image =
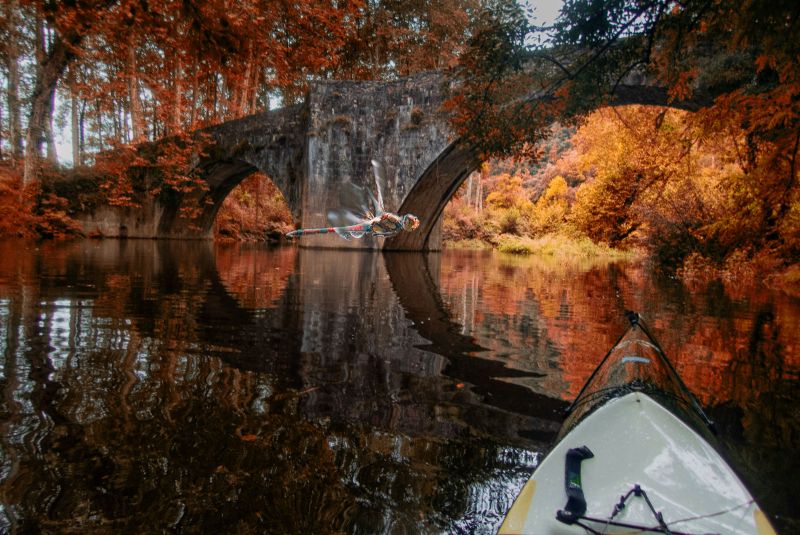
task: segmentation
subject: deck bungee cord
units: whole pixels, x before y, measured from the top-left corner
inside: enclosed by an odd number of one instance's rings
[[[635,484],[626,494],[622,495],[608,518],[597,518],[586,514],[587,507],[581,483],[580,465],[583,460],[595,457],[587,446],[571,449],[567,452],[565,466],[565,491],[568,497],[568,501],[564,508],[556,512],[556,519],[567,525],[578,525],[592,535],[604,535],[609,525],[636,530],[614,535],[623,535],[641,533],[661,533],[667,535],[723,535],[719,533],[679,531],[669,527],[678,524],[717,516],[750,506],[754,503],[752,499],[736,506],[712,513],[679,519],[667,522],[662,513],[656,509],[646,492],[639,484]],[[629,500],[634,497],[643,499],[657,522],[657,526],[648,526],[626,522],[614,521],[615,517],[624,510]],[[604,525],[602,531],[580,521],[586,521]]]

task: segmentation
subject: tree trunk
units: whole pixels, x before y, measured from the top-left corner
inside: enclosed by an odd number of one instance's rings
[[[53,127],[53,120],[54,114],[57,85],[56,85],[50,95],[49,105],[47,111],[47,117],[45,127],[45,137],[47,144],[47,158],[50,164],[54,165],[58,165],[57,145],[56,144]]]
[[[97,144],[96,149],[98,152],[103,150],[104,140],[104,133],[102,117],[102,111],[99,99],[95,98],[94,104],[95,110],[95,118],[97,134]]]
[[[196,56],[193,62],[192,87],[192,95],[190,115],[190,127],[194,127],[196,120],[197,98],[199,88],[198,87],[198,61]]]
[[[47,158],[51,164],[57,164],[57,157],[52,125],[55,102],[56,83],[48,95],[42,134],[39,137],[37,150],[37,154],[41,157],[41,146],[43,142],[47,142]],[[43,67],[47,59],[51,46],[48,46],[45,24],[43,19],[38,13],[36,17],[35,40],[36,76],[40,79]]]
[[[249,109],[249,114],[257,113],[258,95],[259,69],[254,69],[253,77],[253,81],[251,85],[251,89]],[[267,109],[270,107],[267,105]]]
[[[41,153],[42,140],[45,132],[53,95],[59,80],[67,66],[74,57],[72,50],[76,50],[81,44],[82,35],[75,31],[69,31],[63,37],[56,32],[50,51],[43,59],[38,68],[30,101],[30,111],[25,149],[25,162],[23,178],[24,185],[35,180]]]
[[[82,166],[80,146],[81,146],[79,117],[78,108],[78,100],[74,90],[71,91],[70,110],[71,108],[71,129],[72,153],[73,167]]]
[[[235,114],[235,118],[241,117],[248,114],[249,95],[250,89],[253,58],[253,53],[252,46],[248,46],[248,57],[245,72],[242,78],[242,84],[238,92],[238,97],[237,108]]]
[[[488,177],[488,168],[482,164],[480,174],[478,178],[476,201],[476,204],[478,213],[481,213],[483,208],[483,184],[484,178]]]
[[[70,97],[70,113],[71,135],[71,147],[73,167],[78,167],[82,165],[80,158],[81,154],[80,147],[80,133],[78,103],[78,98],[75,73],[74,68],[70,68],[68,72],[67,85]]]
[[[178,56],[174,76],[175,77],[174,96],[175,100],[173,114],[171,122],[171,128],[173,135],[181,131],[182,117],[183,68],[180,56]]]
[[[132,127],[129,121],[129,116],[130,112],[128,99],[127,99],[120,103],[121,112],[122,128],[122,142],[127,144],[132,142]]]
[[[17,28],[17,20],[18,0],[10,0],[6,5],[6,19],[7,23],[6,32],[8,36],[8,40],[5,45],[5,52],[7,73],[7,99],[9,123],[9,140],[12,163],[15,167],[17,162],[22,156],[22,150],[21,119],[19,93],[19,56],[20,38]]]
[[[86,147],[85,132],[85,121],[86,109],[87,101],[82,99],[81,103],[81,107],[79,117],[79,148],[78,159],[83,166],[85,156]]]
[[[145,137],[144,126],[144,121],[138,85],[138,75],[135,44],[132,32],[128,40],[128,84],[133,142],[139,142]]]
[[[113,131],[112,138],[116,143],[124,143],[126,135],[122,130],[121,117],[125,110],[121,110],[123,103],[118,100],[112,91],[111,102],[110,101],[111,110],[111,114]]]

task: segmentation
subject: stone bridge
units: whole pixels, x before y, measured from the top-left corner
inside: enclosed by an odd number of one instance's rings
[[[388,185],[383,193],[386,208],[401,213],[413,213],[421,219],[420,229],[385,240],[335,240],[328,236],[303,237],[303,245],[325,247],[380,248],[402,250],[435,250],[441,247],[441,214],[447,203],[461,184],[481,163],[476,153],[454,137],[442,108],[447,89],[445,77],[440,73],[430,72],[391,82],[326,81],[314,84],[303,103],[234,120],[208,129],[214,138],[210,154],[197,164],[209,187],[207,192],[168,201],[152,199],[139,208],[102,208],[81,218],[85,231],[111,237],[170,238],[211,238],[214,219],[225,197],[247,176],[258,171],[265,173],[283,193],[297,223],[304,227],[327,226],[327,211],[341,205],[339,195],[345,183],[365,184],[372,179],[371,159],[382,161],[386,169]],[[645,84],[620,86],[616,92],[616,104],[640,103],[663,104],[667,102],[665,90]],[[181,218],[180,208],[201,206],[202,213],[192,221]]]

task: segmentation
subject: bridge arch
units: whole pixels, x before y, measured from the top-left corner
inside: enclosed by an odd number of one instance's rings
[[[437,250],[441,248],[441,235],[442,213],[447,204],[467,177],[480,166],[481,162],[477,152],[460,140],[447,146],[422,174],[404,200],[399,210],[401,214],[411,213],[420,218],[420,227],[414,232],[402,233],[385,241],[384,250],[407,250],[416,251]]]
[[[211,237],[214,220],[225,198],[246,178],[256,172],[264,172],[282,193],[293,214],[297,215],[300,210],[302,178],[304,174],[305,135],[307,129],[303,104],[252,115],[212,127],[205,131],[212,139],[208,152],[198,163],[195,172],[199,173],[207,186],[207,191],[185,195],[162,204],[157,230],[158,236],[181,237]],[[181,207],[199,208],[200,212],[190,219],[181,217]]]
[[[403,201],[399,213],[411,213],[420,218],[420,227],[413,233],[402,233],[387,240],[383,248],[387,250],[407,250],[418,251],[439,250],[441,246],[441,236],[442,214],[446,206],[461,185],[471,173],[479,168],[482,162],[478,151],[471,147],[463,140],[459,139],[449,144],[422,173]],[[671,101],[665,88],[646,85],[620,85],[612,96],[605,104],[611,106],[638,105],[664,106],[687,111],[697,111],[702,107],[710,104],[710,99],[702,97],[678,102]]]

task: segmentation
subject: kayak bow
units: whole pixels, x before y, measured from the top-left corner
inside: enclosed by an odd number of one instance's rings
[[[556,445],[537,468],[516,499],[499,530],[500,534],[523,533],[542,535],[659,533],[675,535],[775,535],[773,528],[739,478],[711,444],[713,425],[637,314],[629,313],[630,327],[606,355],[570,407]]]

